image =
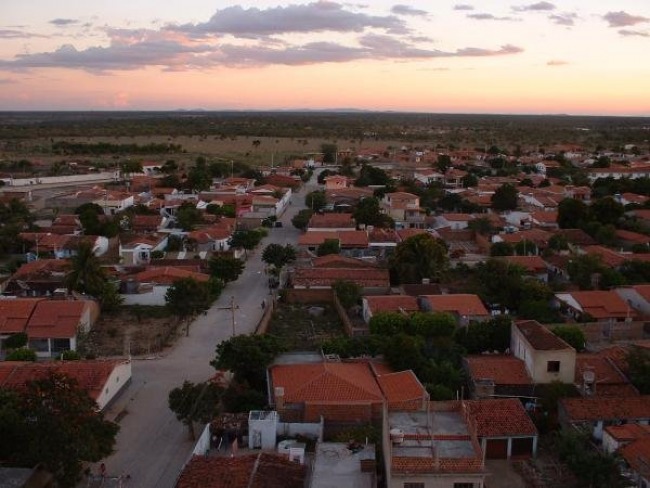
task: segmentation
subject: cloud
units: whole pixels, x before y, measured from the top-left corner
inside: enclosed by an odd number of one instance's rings
[[[49,38],[49,36],[45,35],[31,33],[16,29],[0,29],[0,39],[15,39],[38,38]]]
[[[650,32],[631,30],[626,29],[622,29],[618,31],[619,34],[623,36],[633,36],[646,37],[650,37]]]
[[[641,16],[632,15],[628,13],[623,11],[617,12],[609,12],[603,16],[603,19],[609,23],[609,27],[623,27],[632,26],[637,24],[646,22],[650,21],[650,18],[648,18]]]
[[[49,21],[49,23],[58,27],[63,27],[76,24],[78,23],[78,20],[74,19],[64,18],[56,18],[54,19]]]
[[[421,16],[428,15],[428,12],[424,10],[414,8],[407,5],[397,4],[399,5],[395,5],[391,8],[391,12],[396,15],[400,15]]]
[[[505,21],[518,21],[519,19],[512,17],[507,16],[503,17],[498,17],[488,13],[477,13],[475,14],[467,14],[467,18],[478,20],[482,20]]]
[[[555,67],[560,66],[564,66],[570,64],[566,61],[562,60],[549,60],[546,64],[547,66],[551,66]]]
[[[456,4],[453,8],[454,10],[461,11],[470,11],[474,10],[474,6],[467,4]]]
[[[545,1],[541,1],[536,3],[525,5],[512,7],[513,10],[517,12],[536,11],[551,11],[556,9],[555,5],[549,2]]]
[[[206,23],[186,24],[178,26],[168,26],[168,29],[175,30],[194,36],[224,35],[228,34],[238,37],[249,38],[257,36],[327,31],[338,32],[360,32],[367,28],[381,28],[397,33],[404,33],[408,30],[402,20],[395,16],[378,16],[346,10],[344,5],[334,2],[324,0],[305,4],[294,4],[263,9],[257,8],[243,8],[239,6],[228,7],[217,11]]]
[[[523,52],[521,48],[507,44],[497,49],[470,47],[447,51],[426,49],[393,35],[373,33],[367,33],[359,36],[355,45],[346,45],[334,42],[311,42],[303,44],[289,44],[285,42],[269,43],[262,39],[245,44],[219,43],[208,44],[173,38],[173,34],[154,31],[138,30],[131,32],[119,29],[110,31],[111,43],[108,47],[91,47],[80,51],[70,44],[51,52],[18,55],[11,61],[0,61],[0,69],[61,68],[84,70],[99,74],[114,71],[139,69],[149,66],[159,67],[166,70],[176,70],[210,68],[222,66],[246,68],[255,66],[278,65],[296,66],[323,63],[340,63],[361,60],[420,60],[457,57],[481,57],[511,55]]]
[[[0,85],[11,84],[16,83],[16,80],[7,78],[0,78]]]
[[[561,13],[557,14],[553,14],[548,17],[551,21],[558,25],[567,26],[571,26],[575,25],[575,20],[578,19],[578,15],[575,13]]]

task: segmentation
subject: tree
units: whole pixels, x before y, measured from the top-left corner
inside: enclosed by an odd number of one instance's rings
[[[410,331],[408,318],[403,314],[396,312],[380,312],[375,314],[370,318],[369,325],[370,333],[385,336],[391,336],[399,334],[407,333]]]
[[[503,352],[510,347],[510,333],[512,320],[506,315],[500,315],[491,320],[482,322],[472,322],[466,327],[458,328],[455,333],[454,338],[457,344],[463,347],[467,354],[480,354],[486,351],[496,351]]]
[[[6,349],[15,349],[27,346],[28,341],[28,337],[26,333],[14,333],[4,340],[4,344],[3,344]]]
[[[245,250],[245,254],[247,257],[247,252],[254,249],[260,242],[262,238],[262,234],[256,230],[240,230],[234,232],[229,240],[230,247],[237,248],[242,248]]]
[[[619,220],[623,217],[624,211],[624,206],[611,197],[607,197],[599,199],[591,203],[590,212],[592,219],[597,221],[602,225],[612,224],[613,225],[617,224]]]
[[[59,487],[73,488],[80,479],[84,462],[98,462],[112,452],[116,435],[119,429],[117,424],[104,420],[94,400],[71,378],[52,372],[48,376],[28,383],[25,389],[17,391],[0,390],[0,433],[3,440],[0,444],[0,457],[11,465],[29,467],[42,464],[54,475]]]
[[[305,230],[307,227],[313,213],[312,209],[303,209],[298,212],[291,220],[293,226],[300,230]]]
[[[650,394],[650,353],[639,347],[633,347],[627,355],[626,359],[630,381],[639,391],[642,395],[646,395]]]
[[[381,212],[379,201],[376,197],[368,197],[360,200],[353,212],[353,216],[357,224],[368,225],[383,227],[392,225],[392,219]]]
[[[496,242],[490,246],[490,256],[496,257],[509,256],[514,255],[514,248],[511,243],[505,242]]]
[[[571,282],[579,286],[583,290],[588,290],[599,287],[603,283],[598,281],[598,277],[601,277],[607,268],[603,264],[600,257],[596,255],[586,254],[574,257],[568,262],[567,269]]]
[[[463,187],[464,188],[468,188],[472,187],[477,186],[479,181],[478,180],[477,176],[471,173],[468,173],[462,177],[461,180]]]
[[[321,146],[321,151],[323,154],[323,163],[332,163],[336,162],[338,149],[336,144],[328,143],[322,143]]]
[[[106,278],[104,271],[101,267],[99,259],[95,255],[93,251],[92,245],[86,242],[82,242],[77,249],[77,254],[71,258],[71,264],[72,268],[65,278],[67,289],[89,294],[95,297],[100,297],[104,289]]]
[[[340,244],[338,239],[326,239],[317,247],[317,256],[323,256],[333,254],[339,254],[340,250]]]
[[[13,350],[7,354],[6,361],[24,361],[35,362],[37,359],[37,355],[35,351],[26,347],[20,347]]]
[[[413,314],[410,318],[411,329],[414,333],[427,339],[440,338],[450,338],[453,334],[456,328],[456,322],[453,316],[448,313],[442,312],[419,312]]]
[[[211,176],[204,157],[198,157],[196,160],[195,166],[190,169],[187,176],[187,183],[190,189],[196,191],[201,191],[208,190],[212,183]]]
[[[100,307],[103,312],[111,313],[116,311],[122,304],[124,300],[119,293],[119,289],[115,284],[108,281],[104,281],[99,297]]]
[[[143,171],[142,163],[139,161],[132,161],[128,160],[120,163],[120,168],[126,180],[133,174],[140,173],[144,172]]]
[[[332,286],[333,289],[342,306],[347,309],[359,303],[361,298],[362,287],[356,283],[350,281],[336,280]]]
[[[438,280],[446,270],[448,265],[447,247],[444,241],[433,237],[429,234],[423,233],[411,237],[398,244],[391,260],[392,268],[401,283],[420,283],[423,278]]]
[[[185,231],[191,231],[195,229],[197,225],[203,221],[203,216],[201,211],[191,202],[184,202],[178,209],[176,215],[176,220],[179,227]]]
[[[316,190],[318,191],[313,191],[307,194],[305,198],[305,206],[314,211],[318,211],[327,205],[326,195],[324,191]]]
[[[226,256],[222,256],[216,255],[210,259],[209,264],[210,273],[213,277],[217,278],[226,283],[237,280],[237,279],[244,270],[245,265],[243,261],[237,258]]]
[[[183,385],[170,391],[168,398],[168,405],[171,411],[175,413],[177,419],[187,425],[192,439],[195,440],[194,429],[194,422],[208,423],[214,419],[220,412],[220,401],[223,393],[223,389],[214,383],[210,382],[200,383],[196,384],[188,381],[184,381]]]
[[[552,332],[574,348],[577,352],[581,352],[585,349],[586,339],[585,335],[581,327],[576,325],[561,325],[553,328]]]
[[[267,265],[272,266],[279,270],[296,259],[297,255],[294,247],[288,244],[284,246],[275,243],[271,243],[264,248],[262,255],[262,261],[266,263]]]
[[[468,223],[468,228],[480,234],[485,235],[489,235],[494,232],[494,228],[489,218],[487,217],[481,217],[470,220]]]
[[[559,228],[581,228],[589,219],[589,207],[582,201],[571,198],[565,198],[558,204],[558,216],[557,220]]]
[[[452,165],[451,157],[449,155],[445,154],[439,154],[436,161],[435,165],[438,170],[439,171],[444,174]]]
[[[359,175],[355,182],[355,186],[364,187],[372,185],[381,186],[390,186],[391,182],[391,178],[385,171],[380,168],[365,164],[363,164],[360,170]]]
[[[497,188],[491,198],[492,208],[498,211],[514,210],[517,208],[518,190],[512,185],[507,183]]]
[[[185,318],[207,310],[214,299],[211,293],[207,283],[197,282],[194,278],[188,277],[174,281],[167,291],[165,297],[166,306],[172,313],[180,318]]]
[[[235,336],[217,345],[215,358],[210,364],[216,369],[230,370],[234,375],[235,380],[239,383],[246,384],[250,389],[264,391],[266,387],[266,369],[276,356],[287,349],[285,345],[278,337],[267,334],[263,335],[241,335]]]
[[[392,336],[385,341],[384,348],[384,357],[394,371],[400,371],[412,369],[416,372],[424,366],[426,359],[422,351],[424,344],[422,338],[401,333]]]
[[[492,305],[499,305],[502,310],[509,309],[511,310],[516,309],[519,303],[521,286],[523,282],[524,269],[520,267],[498,259],[491,258],[486,261],[478,263],[475,269],[475,276],[479,285],[479,294],[483,300]]]

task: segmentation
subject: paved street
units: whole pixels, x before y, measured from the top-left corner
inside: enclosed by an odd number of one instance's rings
[[[208,363],[214,357],[215,345],[232,335],[231,310],[218,310],[219,307],[229,307],[232,295],[239,308],[236,312],[236,332],[240,334],[253,332],[263,312],[261,306],[262,299],[268,299],[267,281],[260,257],[262,250],[268,243],[295,244],[299,233],[290,223],[291,217],[304,206],[304,195],[315,188],[306,187],[293,197],[293,202],[282,217],[283,227],[271,229],[269,235],[255,252],[249,254],[245,270],[236,283],[229,284],[220,298],[207,313],[193,322],[190,328],[190,336],[181,338],[175,346],[162,357],[153,359],[133,360],[133,382],[108,412],[109,418],[113,418],[125,409],[127,413],[120,420],[121,430],[117,437],[116,452],[105,461],[109,476],[132,475],[128,486],[140,488],[172,488],[183,465],[187,460],[193,447],[186,428],[167,407],[168,392],[186,381],[199,382],[208,379],[215,371]]]

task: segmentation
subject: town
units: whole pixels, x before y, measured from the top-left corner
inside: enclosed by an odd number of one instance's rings
[[[264,115],[231,116],[217,123],[200,113],[191,124],[224,132],[149,136],[162,126],[184,128],[182,117],[106,119],[84,114],[58,122],[2,117],[0,150],[0,487],[275,488],[476,488],[631,487],[650,485],[650,123],[648,119],[553,118],[444,117],[360,115],[279,114],[272,128]],[[134,137],[116,133],[127,129],[142,132]]]

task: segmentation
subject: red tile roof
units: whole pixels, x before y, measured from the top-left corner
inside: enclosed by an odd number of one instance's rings
[[[594,394],[598,396],[631,396],[638,395],[638,391],[631,385],[626,377],[622,373],[606,355],[598,353],[581,353],[576,355],[575,370],[575,383],[579,385],[583,383],[585,373],[593,373],[595,377],[595,388]]]
[[[368,236],[366,231],[361,231],[352,230],[348,231],[339,231],[338,235],[340,242],[341,248],[367,248],[369,243]]]
[[[335,231],[310,231],[300,235],[298,239],[298,245],[305,246],[317,246],[330,239],[337,240],[339,239],[338,233]]]
[[[631,396],[622,398],[612,397],[565,398],[560,400],[559,405],[563,408],[567,415],[568,420],[573,422],[607,420],[617,420],[650,419],[650,396]]]
[[[375,403],[383,401],[382,393],[368,364],[364,363],[343,363],[327,362],[325,363],[281,365],[271,366],[270,371],[273,387],[283,387],[285,403],[326,402],[360,402]]]
[[[335,254],[328,255],[312,258],[312,266],[316,268],[377,268],[376,264],[360,259],[352,258]]]
[[[528,272],[535,273],[542,273],[547,271],[547,266],[543,259],[539,256],[505,256],[501,258],[511,264],[519,266],[523,268]]]
[[[429,395],[416,376],[411,370],[379,375],[377,375],[377,381],[383,394],[389,404],[398,404],[414,400],[423,400],[428,401]]]
[[[607,291],[598,290],[594,291],[578,291],[570,293],[571,297],[578,303],[585,313],[587,313],[596,319],[609,318],[621,318],[634,317],[638,314],[614,291]]]
[[[464,316],[489,316],[489,313],[477,295],[471,294],[449,294],[445,295],[426,295],[421,298],[429,302],[433,311],[449,312]]]
[[[276,454],[261,452],[263,453],[231,457],[212,457],[194,456],[184,469],[177,483],[175,488],[303,488],[305,484],[306,466],[289,461],[287,457]]]
[[[351,214],[337,213],[329,213],[321,214],[315,213],[311,218],[307,227],[316,229],[347,228],[354,229],[356,226]]]
[[[26,331],[29,337],[37,339],[54,338],[69,338],[74,337],[77,333],[84,314],[86,312],[93,308],[97,308],[97,304],[89,300],[45,300],[38,303],[33,312],[28,322]]]
[[[513,324],[519,329],[523,335],[535,350],[559,350],[572,349],[572,347],[545,327],[534,320],[527,320],[523,321],[518,321]]]
[[[586,253],[593,256],[597,256],[601,259],[602,263],[610,267],[618,267],[622,265],[622,264],[628,259],[620,254],[620,253],[599,245],[595,245],[583,247]]]
[[[98,400],[110,375],[117,365],[122,364],[124,360],[80,360],[82,361],[25,362],[0,362],[0,387],[16,389],[24,388],[27,383],[33,380],[45,377],[51,371],[58,372],[76,380],[81,388],[87,391],[92,398]]]
[[[380,296],[367,296],[362,299],[367,302],[369,310],[374,314],[381,312],[398,312],[402,311],[407,312],[414,312],[419,311],[419,306],[417,297],[406,295],[382,295]]]
[[[25,331],[28,322],[38,302],[42,300],[38,298],[27,298],[23,299],[4,299],[0,300],[0,334],[11,334]]]
[[[206,274],[189,271],[176,267],[171,267],[151,267],[135,275],[135,279],[139,282],[151,282],[164,285],[167,284],[171,284],[176,281],[185,278],[192,278],[200,282],[206,282],[209,280],[210,276]]]
[[[534,424],[526,412],[520,400],[513,398],[506,399],[474,400],[465,401],[465,406],[468,418],[470,419],[470,424],[474,427],[475,433],[479,438],[519,436],[537,436],[537,430]]]
[[[650,436],[650,426],[641,424],[631,423],[630,424],[616,425],[611,425],[604,427],[604,430],[614,439],[620,442],[631,441],[643,437]]]
[[[520,359],[513,356],[493,355],[483,355],[479,356],[469,356],[464,358],[468,368],[470,376],[473,381],[487,379],[492,380],[495,385],[531,385],[532,381],[526,370],[525,363]]]
[[[644,437],[634,441],[620,449],[619,453],[625,460],[629,464],[631,468],[640,473],[644,478],[647,477],[648,467],[650,464],[650,438]]]
[[[363,287],[386,288],[390,287],[389,271],[384,269],[344,268],[296,268],[291,279],[294,286],[315,287],[331,287],[337,280],[346,281],[352,281]]]

